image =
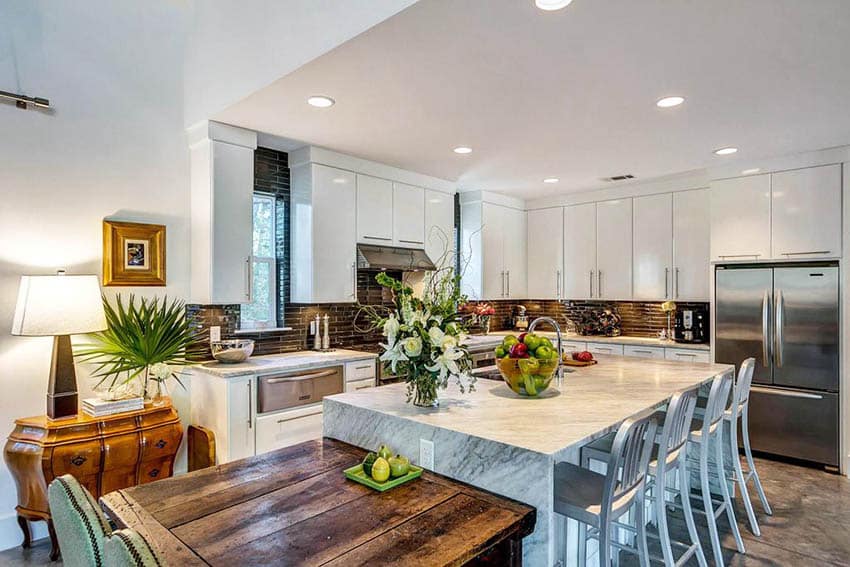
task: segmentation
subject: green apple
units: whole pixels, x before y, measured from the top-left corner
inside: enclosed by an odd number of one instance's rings
[[[554,355],[554,350],[550,346],[540,345],[534,352],[535,357],[539,359],[547,360],[551,359]]]
[[[532,333],[527,333],[524,338],[524,343],[528,348],[529,351],[534,352],[540,345],[540,337]]]
[[[499,345],[495,350],[495,356],[498,358],[504,358],[507,353],[506,349],[503,346]]]
[[[506,348],[506,350],[509,350],[511,346],[518,343],[519,341],[516,336],[512,335],[507,335],[503,340],[502,346]]]
[[[408,474],[410,467],[410,463],[408,458],[400,455],[396,455],[388,460],[390,471],[392,477],[400,477]]]

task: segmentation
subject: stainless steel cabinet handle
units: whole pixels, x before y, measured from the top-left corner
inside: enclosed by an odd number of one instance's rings
[[[365,235],[361,238],[366,239],[384,241],[392,241],[392,238],[382,237],[378,237]]]
[[[590,269],[589,275],[590,273],[590,281],[589,286],[590,298],[593,298],[593,277],[594,271]]]
[[[832,252],[829,250],[821,250],[819,251],[815,251],[793,252],[783,252],[779,255],[789,256],[810,255],[826,255]]]
[[[698,354],[688,353],[675,353],[675,356],[680,357],[695,358],[697,355]]]
[[[248,417],[247,422],[249,430],[253,428],[252,403],[252,391],[253,391],[250,379],[247,383],[248,391]]]
[[[303,414],[296,416],[288,417],[276,420],[278,424],[279,424],[315,415],[322,414],[322,408],[320,405],[318,410],[314,412]]]
[[[411,240],[399,239],[399,242],[409,244],[416,244],[423,245],[424,241]]]
[[[797,391],[793,391],[776,389],[764,388],[756,386],[751,386],[751,392],[755,392],[780,396],[787,397],[810,399],[815,399],[819,400],[824,398],[822,395]]]
[[[511,296],[510,285],[510,270],[506,271],[507,287],[507,297],[509,297]]]
[[[679,275],[680,269],[676,266],[675,271],[674,293],[676,299],[680,298],[679,297]]]
[[[246,299],[251,300],[252,292],[252,281],[253,277],[252,270],[252,256],[247,256],[245,264],[245,292],[244,294]]]
[[[597,298],[601,298],[603,294],[602,281],[602,271],[598,269],[597,274]]]
[[[356,262],[351,264],[352,284],[352,290],[351,297],[356,299],[357,293],[357,271]]]
[[[653,354],[653,352],[654,351],[633,349],[631,352],[641,354]]]
[[[560,269],[556,271],[556,296],[559,301],[561,298],[561,271]]]
[[[733,255],[718,255],[718,257],[722,259],[729,258],[758,258],[762,255],[760,254],[737,254]]]
[[[371,365],[365,365],[363,366],[358,366],[354,368],[357,370],[361,370],[372,369],[375,367]]]
[[[769,366],[770,352],[769,327],[770,298],[768,290],[765,290],[763,295],[762,308],[762,335],[763,347],[762,351],[763,359],[763,363],[765,367]]]
[[[781,289],[776,289],[776,296],[775,319],[775,341],[774,352],[775,364],[777,368],[781,368],[783,364],[784,344],[784,300]]]
[[[669,289],[668,285],[669,277],[669,271],[670,271],[668,267],[665,267],[664,273],[665,295],[665,299],[670,297],[669,296]]]
[[[336,374],[337,370],[333,369],[313,373],[300,375],[266,379],[262,380],[267,384],[275,384],[283,382],[297,382]]]
[[[363,390],[364,389],[368,389],[374,387],[371,385],[366,385],[364,386],[360,386],[355,388],[355,391]]]

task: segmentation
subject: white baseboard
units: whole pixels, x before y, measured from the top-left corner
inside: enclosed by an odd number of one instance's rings
[[[4,550],[19,547],[23,540],[23,535],[17,522],[17,514],[13,513],[0,516],[0,550]],[[47,523],[42,521],[40,522],[30,522],[30,527],[33,541],[48,537]]]

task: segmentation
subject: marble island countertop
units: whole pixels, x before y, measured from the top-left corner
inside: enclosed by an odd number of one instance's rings
[[[225,378],[274,372],[301,370],[329,364],[351,362],[378,358],[376,353],[344,349],[337,349],[329,351],[318,351],[306,350],[281,354],[254,356],[250,357],[244,362],[233,364],[228,364],[217,362],[210,362],[193,367],[194,370]]]
[[[565,341],[571,341],[597,343],[605,343],[638,346],[669,348],[709,351],[711,347],[707,344],[680,343],[670,340],[662,340],[657,338],[622,335],[615,337],[610,337],[598,335],[581,335],[574,333],[563,333],[561,338]],[[494,331],[487,335],[471,335],[468,340],[468,344],[476,346],[488,345],[492,343],[494,347],[508,334],[519,335],[520,331],[503,330],[505,331]],[[535,333],[554,339],[556,335],[554,332],[535,330]]]

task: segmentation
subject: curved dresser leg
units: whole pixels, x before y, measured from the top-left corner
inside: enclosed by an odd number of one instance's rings
[[[60,556],[60,550],[58,542],[52,521],[48,519],[47,522],[48,529],[51,541],[51,551],[49,557],[51,561],[56,561]]]
[[[24,516],[18,515],[17,520],[19,526],[23,534],[24,539],[22,543],[22,547],[26,549],[31,547],[31,534],[28,520]]]

